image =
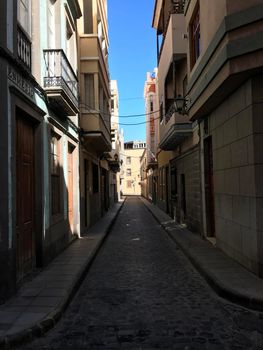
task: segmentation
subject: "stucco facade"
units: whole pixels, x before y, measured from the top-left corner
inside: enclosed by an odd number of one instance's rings
[[[47,0],[36,1],[28,1],[26,11],[19,0],[1,1],[0,10],[2,14],[0,27],[0,69],[1,81],[0,108],[1,112],[0,125],[0,135],[1,139],[0,156],[2,167],[0,174],[1,189],[0,194],[1,205],[0,216],[0,302],[4,301],[14,293],[28,275],[36,269],[45,266],[79,234],[79,212],[78,167],[78,96],[76,46],[76,21],[81,12],[77,1],[58,0],[54,3]],[[57,19],[52,32],[48,31],[55,15]],[[61,68],[67,66],[67,73]],[[56,72],[52,69],[56,66]]]
[[[158,72],[159,126],[159,149],[157,153],[158,167],[158,172],[154,179],[158,185],[157,205],[166,212],[173,218],[180,223],[195,231],[201,232],[202,223],[201,209],[201,195],[199,143],[199,139],[198,124],[191,121],[185,110],[181,111],[176,110],[175,102],[178,97],[186,97],[186,88],[188,76],[187,71],[187,32],[186,23],[184,15],[184,1],[160,1],[156,0],[152,25],[156,29],[157,37],[158,61]]]
[[[107,7],[107,1],[103,0],[80,0],[80,7],[83,15],[78,21],[78,55],[79,59],[80,105],[81,150],[80,153],[80,181],[81,203],[81,232],[84,232],[92,225],[109,209],[110,203],[110,180],[112,180],[109,162],[110,158],[111,144],[110,87],[110,83],[108,61],[108,49],[109,45],[108,30]]]
[[[124,154],[125,154],[123,170],[124,172],[123,179],[122,184],[123,182],[123,195],[141,195],[141,158],[146,148],[146,143],[142,141],[131,141],[124,143]]]

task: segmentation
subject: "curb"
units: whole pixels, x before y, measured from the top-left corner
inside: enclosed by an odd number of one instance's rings
[[[63,313],[73,298],[80,286],[88,272],[100,249],[105,241],[121,210],[126,200],[125,197],[123,201],[120,205],[116,212],[114,218],[110,222],[106,228],[106,232],[96,245],[89,258],[77,275],[73,283],[66,296],[64,296],[59,306],[45,317],[42,321],[24,330],[12,335],[0,337],[0,350],[10,350],[15,347],[29,342],[36,338],[40,337],[53,328],[60,319]]]
[[[255,298],[248,295],[240,293],[239,291],[230,287],[226,285],[220,280],[210,271],[205,268],[202,263],[198,261],[198,257],[196,258],[180,241],[180,240],[173,236],[168,228],[162,223],[158,217],[150,208],[145,202],[147,199],[141,200],[147,209],[161,226],[165,231],[171,240],[179,246],[181,250],[191,263],[204,278],[212,289],[221,297],[231,302],[255,311],[263,311],[263,298]]]

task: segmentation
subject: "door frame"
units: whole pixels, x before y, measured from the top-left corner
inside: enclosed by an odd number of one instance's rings
[[[206,225],[206,233],[207,237],[215,237],[215,209],[214,188],[213,165],[213,149],[212,136],[208,136],[203,139],[204,157],[204,185],[205,203]]]
[[[44,111],[34,104],[34,102],[25,97],[17,88],[10,88],[11,94],[11,106],[12,110],[11,125],[12,134],[11,143],[11,149],[10,151],[14,156],[12,160],[12,174],[11,179],[13,191],[15,193],[12,197],[12,220],[11,227],[12,235],[12,242],[14,265],[15,267],[16,265],[16,199],[16,162],[16,119],[17,109],[22,110],[27,116],[34,126],[34,135],[35,139],[34,150],[34,172],[35,176],[34,191],[34,212],[35,222],[34,226],[35,236],[35,245],[36,267],[42,267],[44,263],[43,240],[44,201],[44,182],[43,178],[44,168],[43,137],[43,123],[46,112]]]

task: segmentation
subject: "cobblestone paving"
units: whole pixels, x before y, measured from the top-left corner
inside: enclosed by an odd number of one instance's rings
[[[139,199],[131,197],[126,202],[111,232],[74,299],[57,326],[43,337],[22,348],[26,350],[45,349],[51,350],[104,349],[182,349],[186,350],[195,349],[229,349],[233,350],[244,349],[263,349],[263,314],[250,311],[219,298],[210,288],[184,255],[168,237]]]

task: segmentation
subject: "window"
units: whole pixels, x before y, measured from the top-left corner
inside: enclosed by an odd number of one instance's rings
[[[61,179],[60,158],[60,143],[59,136],[52,132],[51,137],[51,157],[50,161],[51,179],[51,209],[52,215],[56,215],[60,213],[61,211]]]
[[[149,106],[150,112],[153,112],[153,97],[151,94],[149,97],[150,101],[149,102]]]
[[[85,83],[85,100],[86,108],[89,109],[93,109],[95,108],[95,104],[94,87],[94,74],[86,74],[84,75]]]
[[[129,168],[127,169],[126,170],[126,176],[131,176],[131,169]]]
[[[92,4],[93,0],[85,0],[83,3],[83,8],[84,26],[84,34],[93,34],[93,8]]]
[[[55,49],[55,9],[54,2],[51,0],[49,0],[47,4],[47,34],[48,48],[51,49]]]
[[[129,165],[131,164],[131,157],[126,157],[126,164]]]
[[[132,181],[131,180],[127,180],[127,188],[131,188],[132,186]]]
[[[198,4],[194,12],[192,19],[190,23],[190,46],[191,44],[190,50],[191,66],[192,68],[200,55],[200,11],[199,4]]]
[[[22,27],[30,37],[31,35],[31,0],[18,0],[17,5],[17,18],[19,22]]]
[[[92,163],[92,173],[93,189],[93,193],[98,193],[99,191],[99,182],[98,165],[94,163]]]

